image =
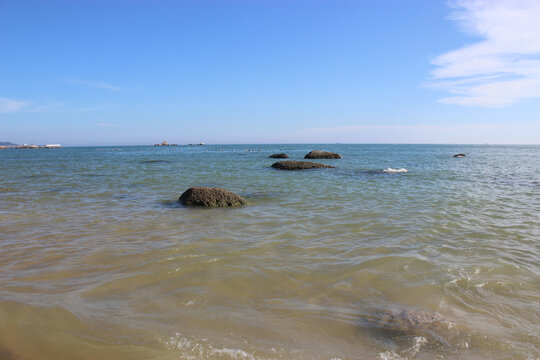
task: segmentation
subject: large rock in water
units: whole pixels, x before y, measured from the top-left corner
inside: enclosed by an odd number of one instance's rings
[[[284,153],[280,153],[278,154],[273,154],[268,157],[271,158],[280,158],[287,159],[290,157],[286,154]]]
[[[325,168],[334,168],[333,166],[325,165],[326,164],[308,162],[302,161],[281,161],[270,165],[274,168],[282,170],[300,170],[304,169]]]
[[[243,198],[229,191],[220,188],[200,187],[191,187],[180,196],[179,200],[182,204],[187,205],[207,207],[224,207],[245,205],[248,203]]]
[[[340,159],[343,157],[342,156],[336,153],[325,151],[318,150],[314,150],[304,156],[305,159]]]
[[[458,154],[452,156],[455,158],[459,158],[467,156],[466,155],[462,153]]]

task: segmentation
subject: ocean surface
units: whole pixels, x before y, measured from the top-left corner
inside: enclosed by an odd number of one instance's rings
[[[336,145],[222,145],[159,147],[80,147],[53,149],[0,150],[0,360],[147,359],[328,359],[540,359],[540,146],[440,145]],[[181,206],[176,200],[190,186],[222,187],[247,198],[248,207],[203,209]],[[337,168],[293,171],[271,169],[270,153],[284,152],[297,161],[314,148],[338,152],[344,159],[319,161]],[[395,321],[404,310],[412,314],[429,314],[445,321],[402,325]],[[466,158],[451,157],[465,152]]]

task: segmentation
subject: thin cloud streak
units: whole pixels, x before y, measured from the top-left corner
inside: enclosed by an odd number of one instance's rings
[[[97,81],[90,81],[81,79],[69,78],[68,79],[64,79],[65,82],[73,84],[77,84],[103,89],[119,92],[123,90],[123,88],[109,83]]]
[[[450,4],[456,9],[451,18],[459,23],[463,31],[475,36],[480,36],[483,40],[443,54],[434,59],[432,63],[438,67],[432,71],[432,78],[429,87],[458,95],[439,99],[441,103],[467,106],[500,107],[526,100],[540,100],[540,0],[458,0]]]
[[[114,103],[110,104],[99,105],[84,107],[71,107],[67,104],[59,101],[51,100],[41,102],[13,99],[0,97],[0,113],[13,113],[11,114],[20,113],[80,113],[98,111],[109,109],[119,105]]]
[[[65,104],[61,102],[55,101],[47,101],[42,103],[38,103],[24,100],[17,100],[5,98],[0,98],[0,113],[35,113],[46,112],[63,107]]]
[[[21,100],[17,100],[6,98],[0,98],[0,113],[3,113],[18,112],[30,106],[32,104],[28,102]]]

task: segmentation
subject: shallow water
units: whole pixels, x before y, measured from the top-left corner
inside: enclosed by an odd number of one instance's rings
[[[539,359],[540,349],[540,146],[358,145],[229,145],[225,146],[135,147],[93,147],[52,149],[0,150],[0,359],[486,359]],[[251,204],[242,208],[202,209],[180,206],[175,200],[190,186],[220,186],[244,196]],[[450,327],[426,331],[396,331],[379,326],[378,313],[405,309],[438,313],[448,319]],[[277,159],[267,159],[272,152],[286,152],[295,161],[314,148],[337,151],[344,159],[319,161],[338,168],[283,172],[269,167]],[[457,153],[467,153],[466,158],[452,158]]]

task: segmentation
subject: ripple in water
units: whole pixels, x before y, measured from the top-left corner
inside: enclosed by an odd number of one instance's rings
[[[219,146],[161,148],[145,147],[64,148],[58,151],[0,151],[0,189],[16,189],[0,192],[0,358],[15,359],[254,359],[479,359],[494,358],[533,359],[538,356],[539,272],[538,253],[540,197],[540,146],[338,145],[316,146],[343,155],[336,170],[300,173],[271,171],[268,156],[278,150],[300,160],[313,145],[256,145],[257,151],[244,156],[245,146]],[[197,209],[180,206],[176,200],[185,189],[202,185],[221,187],[247,197],[252,205],[234,209]],[[404,308],[444,314],[451,328],[411,328],[394,324]],[[451,155],[466,152],[466,161],[456,161]],[[374,313],[393,314],[388,319]]]

